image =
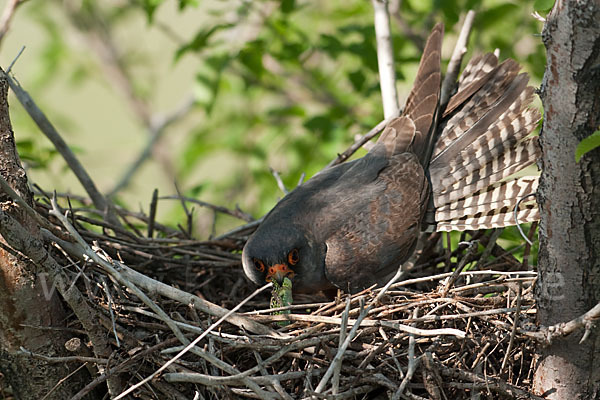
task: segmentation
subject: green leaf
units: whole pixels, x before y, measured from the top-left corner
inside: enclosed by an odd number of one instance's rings
[[[534,5],[534,10],[541,11],[547,11],[551,10],[553,6],[555,1],[553,0],[535,0]]]
[[[292,12],[295,8],[295,0],[281,0],[281,11],[286,14]]]
[[[247,69],[250,72],[260,79],[264,71],[263,61],[263,55],[265,51],[264,44],[262,40],[256,40],[247,43],[241,51],[239,52],[238,59]]]
[[[267,112],[269,116],[274,118],[295,117],[304,117],[306,114],[305,110],[299,105],[292,105],[290,106],[276,107],[269,110]]]
[[[357,70],[348,74],[348,77],[352,85],[356,91],[361,91],[364,87],[365,81],[366,83],[366,79],[365,75],[362,70]]]
[[[588,152],[596,148],[600,147],[600,129],[581,141],[577,146],[575,154],[575,158],[576,162],[579,162],[582,156]]]
[[[520,10],[519,6],[511,3],[506,3],[490,8],[483,12],[478,15],[475,22],[475,26],[479,29],[488,29],[498,23],[507,21],[511,18]]]
[[[333,129],[333,121],[326,115],[317,115],[305,121],[303,125],[308,131],[316,132],[321,134],[325,134]]]
[[[153,21],[153,17],[155,12],[159,5],[163,3],[164,0],[142,0],[141,5],[145,12],[147,17],[148,23],[150,23]]]
[[[337,57],[340,53],[344,51],[344,46],[339,40],[336,36],[327,34],[322,34],[319,39],[319,47],[324,51],[328,53],[332,57]]]
[[[185,44],[178,49],[175,54],[175,60],[179,60],[185,53],[192,51],[197,52],[205,48],[209,44],[209,40],[214,34],[220,30],[226,29],[232,26],[231,24],[220,24],[211,27],[207,29],[203,29],[196,33],[195,37],[188,43]]]
[[[199,5],[199,1],[197,0],[179,0],[179,10],[181,11],[185,9],[186,7],[191,6],[196,7]]]

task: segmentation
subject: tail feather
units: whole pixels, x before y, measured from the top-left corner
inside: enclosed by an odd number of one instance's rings
[[[538,143],[538,137],[533,137],[528,139],[508,153],[504,154],[500,157],[493,160],[485,165],[480,169],[469,174],[462,171],[453,178],[455,183],[444,187],[440,187],[433,183],[434,204],[436,208],[445,204],[457,201],[502,180],[509,177],[534,163],[539,158],[541,154]],[[515,203],[519,199],[514,199]]]
[[[463,104],[463,105],[450,115],[446,115],[447,121],[443,123],[443,128],[437,142],[434,150],[432,162],[452,144],[457,139],[468,130],[492,109],[496,103],[505,93],[517,74],[519,67],[517,63],[512,60],[507,60],[488,73],[492,76],[485,76],[482,78],[488,81]],[[462,96],[459,91],[454,97]]]
[[[523,74],[515,78],[511,84],[506,89],[504,93],[489,109],[485,114],[481,115],[479,119],[467,130],[446,146],[446,148],[431,160],[431,165],[443,165],[449,163],[455,155],[458,149],[463,149],[487,131],[488,128],[498,120],[505,111],[509,108],[511,104],[517,100],[521,93],[526,87],[528,79],[527,75]]]
[[[483,191],[477,192],[473,195],[459,200],[453,203],[443,205],[435,210],[435,219],[438,221],[450,221],[486,212],[493,209],[501,209],[504,207],[509,207],[515,203],[514,199],[520,199],[529,194],[536,191],[538,183],[538,177],[525,176],[509,182],[501,182],[490,187]]]
[[[495,74],[492,72],[497,66],[498,60],[493,54],[489,53],[484,56],[475,57],[468,63],[460,78],[457,93],[450,100],[445,108],[443,118],[450,114],[483,86]]]
[[[464,165],[471,160],[476,159],[480,160],[486,152],[491,153],[491,156],[495,157],[511,147],[518,141],[522,139],[530,133],[540,120],[540,114],[538,110],[533,108],[528,108],[533,92],[533,87],[528,87],[514,104],[492,124],[484,134],[478,137],[455,157],[455,158],[449,162],[450,169],[455,169],[460,165]]]
[[[487,132],[478,138],[461,151],[445,165],[436,164],[431,171],[431,179],[442,187],[446,187],[464,178],[469,175],[485,168],[487,164],[497,159],[504,163],[512,162],[513,158],[504,157],[512,154],[520,149],[527,149],[529,144],[527,140],[521,140],[535,128],[539,119],[539,111],[531,109],[520,115],[509,115],[489,128]]]
[[[527,144],[522,138],[530,133],[535,127],[539,120],[539,113],[535,110],[531,110],[509,120],[502,120],[497,124],[491,127],[486,134],[458,154],[455,160],[449,164],[448,173],[452,173],[462,168],[468,172],[473,172],[481,168],[487,163],[514,149]]]
[[[437,231],[449,231],[456,230],[460,231],[498,228],[536,221],[540,220],[539,211],[536,204],[517,210],[517,217],[515,220],[514,212],[511,207],[505,207],[497,213],[491,213],[486,215],[480,214],[468,218],[452,221],[443,221],[439,223],[436,228]]]
[[[465,67],[459,80],[458,92],[460,91],[473,82],[482,78],[486,74],[495,68],[498,64],[498,59],[494,54],[490,53],[476,56],[471,59]]]
[[[403,114],[410,117],[414,117],[413,111],[417,103],[422,99],[433,92],[439,92],[439,83],[441,79],[440,62],[441,64],[441,47],[444,30],[444,26],[440,23],[435,26],[427,41],[423,52],[424,56],[421,60],[419,66],[411,92],[408,97],[406,105]],[[437,79],[437,84],[434,83]]]
[[[533,199],[521,204],[515,220],[514,210],[520,199],[537,189],[538,177],[515,177],[514,174],[533,164],[541,156],[537,136],[530,136],[540,118],[540,112],[530,106],[534,96],[534,89],[527,86],[528,78],[527,74],[519,74],[519,66],[514,60],[507,60],[498,65],[497,59],[492,53],[472,59],[460,79],[457,93],[451,98],[442,117],[439,137],[435,145],[429,166],[433,203],[424,220],[425,224],[430,223],[439,231],[484,229],[507,226],[540,219],[537,205]]]

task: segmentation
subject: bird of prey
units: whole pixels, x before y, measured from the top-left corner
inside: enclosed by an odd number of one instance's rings
[[[307,293],[336,288],[351,292],[359,291],[382,281],[396,270],[413,253],[421,230],[475,230],[501,227],[539,220],[539,214],[535,200],[518,204],[520,199],[536,190],[538,177],[513,175],[538,160],[540,153],[538,137],[530,135],[540,118],[539,112],[531,106],[535,90],[528,85],[528,74],[519,73],[520,65],[509,59],[500,63],[495,55],[487,54],[473,58],[464,69],[456,91],[445,106],[440,107],[442,24],[437,24],[428,38],[414,84],[401,115],[388,124],[373,147],[364,157],[323,170],[285,196],[266,216],[244,247],[242,258],[245,274],[257,284],[290,278],[295,292]]]

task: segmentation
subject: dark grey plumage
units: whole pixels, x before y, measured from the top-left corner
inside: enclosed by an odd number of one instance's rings
[[[529,108],[533,95],[525,74],[518,75],[519,65],[510,59],[499,65],[497,59],[492,53],[474,58],[465,68],[456,93],[449,101],[445,112],[439,113],[440,59],[443,26],[438,23],[427,41],[415,82],[402,115],[388,124],[369,153],[362,158],[322,171],[287,195],[266,217],[244,248],[243,263],[245,274],[258,285],[269,279],[281,279],[284,273],[292,277],[294,291],[311,292],[336,287],[353,292],[381,282],[410,256],[422,229],[459,230],[502,226],[515,223],[513,209],[519,198],[535,189],[537,177],[507,179],[511,174],[531,164],[538,156],[537,138],[527,138],[539,118],[538,112]],[[519,223],[537,218],[537,208],[529,201],[518,212]]]

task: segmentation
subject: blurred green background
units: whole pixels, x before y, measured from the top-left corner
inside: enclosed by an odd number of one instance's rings
[[[27,0],[18,9],[0,50],[0,63],[5,69],[24,45],[26,49],[11,70],[38,103],[77,154],[103,193],[112,193],[114,200],[130,209],[147,211],[153,189],[158,188],[161,195],[175,195],[175,181],[183,194],[234,209],[238,207],[258,218],[270,209],[282,195],[269,168],[278,171],[288,188],[294,188],[303,173],[310,177],[351,144],[355,135],[365,133],[383,118],[378,81],[372,6],[369,0],[321,1],[147,0]],[[458,0],[390,0],[398,88],[402,105],[408,94],[426,36],[437,21],[445,22],[444,63],[450,56],[466,10],[478,11],[467,56],[499,49],[501,58],[514,57],[531,75],[533,85],[540,85],[546,58],[540,35],[543,23],[531,15],[536,9],[543,15],[552,1]],[[84,194],[77,181],[13,96],[10,100],[12,118],[19,149],[31,180],[45,189]],[[219,213],[215,224],[213,211],[195,207],[195,233],[200,239],[244,223]],[[180,202],[165,199],[159,203],[159,221],[173,225],[185,220]],[[123,186],[115,188],[146,146],[151,148],[150,155]],[[507,230],[505,240],[523,243],[513,230]],[[174,116],[173,122],[157,132],[163,120]]]

